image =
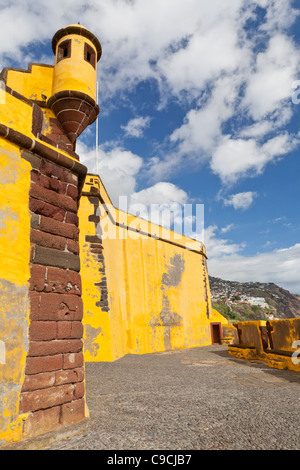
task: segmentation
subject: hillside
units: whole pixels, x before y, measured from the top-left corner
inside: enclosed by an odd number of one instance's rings
[[[242,321],[249,320],[265,320],[275,318],[292,318],[300,316],[300,296],[295,295],[273,283],[245,282],[247,283],[228,281],[209,276],[212,301],[212,306],[230,320],[238,320]]]

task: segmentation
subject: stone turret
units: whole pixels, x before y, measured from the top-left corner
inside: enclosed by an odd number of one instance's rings
[[[75,144],[76,140],[86,127],[95,121],[99,113],[99,107],[96,101],[97,65],[102,53],[101,45],[96,36],[87,29],[79,24],[73,24],[57,31],[54,36],[52,42],[52,48],[55,55],[55,61],[53,77],[52,92],[51,96],[47,102],[48,107],[52,110],[62,127],[65,133],[75,148]]]

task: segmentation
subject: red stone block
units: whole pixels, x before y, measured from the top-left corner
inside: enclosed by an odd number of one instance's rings
[[[79,353],[75,353],[65,354],[63,356],[63,369],[70,369],[77,368],[83,366],[84,360],[83,353],[81,352],[77,352]]]
[[[63,357],[62,353],[57,355],[46,356],[40,357],[27,357],[26,360],[25,374],[29,375],[32,374],[37,374],[43,372],[48,372],[56,370],[62,369],[63,361]]]
[[[61,180],[63,173],[64,169],[59,166],[47,160],[42,159],[41,163],[39,168],[40,172],[49,177],[53,176]]]
[[[75,294],[81,295],[82,287],[81,282],[81,278],[80,273],[76,272],[77,271],[68,270],[68,275],[69,281],[73,288],[70,292],[71,293],[77,293]]]
[[[31,265],[30,270],[30,290],[35,291],[43,291],[45,286],[46,268],[45,266],[35,265]]]
[[[64,293],[68,293],[68,284],[69,280],[68,271],[69,270],[52,267],[48,267],[47,271],[47,275],[45,291],[47,292]]]
[[[85,418],[85,402],[83,398],[82,397],[81,399],[62,405],[61,410],[61,423],[64,424],[73,424],[84,420]]]
[[[56,321],[61,321],[65,320],[70,321],[81,321],[83,316],[83,305],[81,297],[77,295],[66,294],[46,293],[40,293],[40,302],[38,310],[35,309],[35,311],[31,313],[31,320]]]
[[[72,383],[83,382],[84,380],[84,371],[82,366],[81,368],[62,370],[55,372],[55,385],[59,385],[67,383]]]
[[[41,216],[41,220],[39,226],[40,230],[47,232],[52,233],[56,235],[78,240],[79,230],[79,229],[72,224],[70,224],[58,221],[47,217]]]
[[[25,392],[21,393],[20,398],[20,412],[23,413],[30,411],[35,411],[49,408],[73,401],[74,395],[74,384],[66,384],[60,386],[37,390],[35,391]]]
[[[64,182],[72,184],[76,186],[78,185],[78,175],[66,169],[63,169],[62,174],[60,178],[61,181]]]
[[[81,322],[79,321],[61,321],[57,323],[57,339],[70,338],[79,339],[83,337],[83,326]]]
[[[60,423],[60,406],[56,406],[48,409],[37,411],[29,415],[26,419],[24,425],[23,432],[25,437],[33,438],[51,431],[58,427]]]
[[[61,194],[57,194],[56,192],[33,183],[30,188],[30,196],[34,198],[48,203],[71,212],[77,212],[77,203],[71,197],[65,196]]]
[[[30,197],[29,200],[29,208],[32,212],[48,217],[50,217],[61,222],[63,222],[65,218],[66,212],[66,211],[60,208],[40,200]]]
[[[29,297],[30,309],[31,313],[34,313],[39,311],[40,297],[40,293],[35,291],[29,291]]]
[[[39,230],[31,229],[30,235],[30,239],[31,243],[37,244],[37,245],[56,249],[61,250],[65,250],[67,244],[67,240],[66,238],[47,233]]]
[[[76,383],[75,386],[74,397],[77,398],[81,398],[85,396],[85,386],[84,382],[78,382],[80,383]]]
[[[79,224],[79,220],[78,215],[72,212],[67,212],[65,217],[65,221],[66,223],[75,224],[73,225],[78,226]]]
[[[22,388],[22,392],[29,391],[37,390],[40,389],[53,387],[56,383],[56,372],[54,371],[52,372],[48,372],[31,375],[25,375],[24,380]]]
[[[71,252],[75,254],[79,254],[79,243],[73,240],[69,239],[68,240],[67,245],[67,249]]]
[[[78,196],[78,190],[77,186],[69,184],[67,187],[66,195],[74,199],[76,199]]]
[[[66,353],[77,353],[82,351],[83,344],[81,339],[65,339],[64,340],[44,341],[30,341],[29,347],[28,356],[35,356],[33,357],[41,356],[45,356]]]
[[[62,293],[81,295],[81,279],[80,274],[74,271],[52,267],[47,267],[47,275],[45,288],[45,292]]]
[[[30,341],[50,341],[56,339],[57,335],[57,324],[56,322],[48,321],[36,321],[32,320],[30,321],[29,330],[29,337]]]

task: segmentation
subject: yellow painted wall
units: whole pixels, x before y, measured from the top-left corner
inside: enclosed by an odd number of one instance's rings
[[[21,132],[27,136],[33,139],[32,128],[32,107],[25,102],[18,99],[10,94],[6,92],[5,95],[3,104],[0,104],[0,123],[17,131]]]
[[[88,175],[79,207],[80,229],[81,270],[83,293],[85,337],[85,361],[111,361],[130,353],[141,354],[183,348],[187,348],[212,344],[211,337],[210,323],[216,321],[227,322],[217,311],[212,315],[205,251],[202,244],[183,237],[179,239],[178,234],[113,208],[100,178]],[[102,218],[96,228],[101,229],[105,273],[98,269],[103,266],[96,253],[92,253],[85,236],[96,235],[95,219],[89,220],[90,215],[95,214],[95,205],[98,200]],[[97,303],[100,299],[103,280],[107,283],[109,312],[104,311]],[[136,226],[137,230],[131,231],[127,228]],[[153,237],[155,233],[160,239]],[[94,188],[94,194],[89,192]]]
[[[0,249],[0,339],[2,351],[0,358],[0,444],[18,440],[21,435],[24,416],[20,416],[18,412],[20,392],[24,377],[25,360],[27,349],[27,331],[29,319],[28,282],[30,276],[29,269],[30,247],[30,216],[28,206],[30,179],[30,164],[21,158],[18,147],[8,143],[4,139],[0,139],[0,236],[1,240]]]
[[[48,99],[51,95],[53,76],[53,66],[35,64],[31,64],[28,71],[14,70],[8,70],[7,77],[7,86],[8,86],[22,95],[26,98],[41,101],[45,100],[45,95]]]

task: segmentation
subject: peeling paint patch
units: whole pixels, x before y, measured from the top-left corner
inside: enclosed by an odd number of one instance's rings
[[[170,302],[165,293],[163,295],[163,307],[158,317],[154,318],[149,322],[149,326],[153,327],[158,326],[180,326],[183,324],[183,320],[181,316],[171,310]]]
[[[163,307],[158,317],[152,319],[149,323],[149,327],[164,327],[163,335],[164,339],[164,346],[166,350],[171,349],[171,330],[173,327],[182,326],[183,324],[183,318],[176,312],[172,311],[169,300],[164,292],[163,297]]]
[[[163,273],[162,278],[162,284],[167,286],[169,287],[173,286],[175,287],[179,285],[181,281],[182,274],[184,271],[185,261],[179,254],[175,254],[170,260],[170,265],[167,266],[167,273]]]
[[[89,352],[91,356],[96,357],[99,349],[99,345],[100,344],[96,343],[97,337],[101,334],[103,335],[102,329],[100,327],[98,328],[94,328],[90,325],[86,324],[88,325],[85,325],[85,337],[84,346],[85,350]]]

